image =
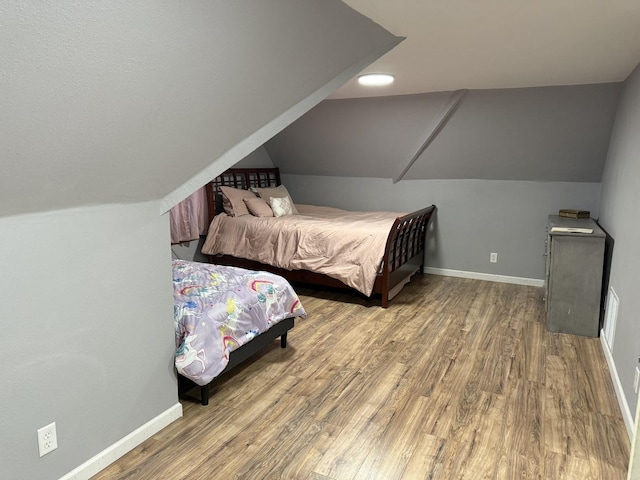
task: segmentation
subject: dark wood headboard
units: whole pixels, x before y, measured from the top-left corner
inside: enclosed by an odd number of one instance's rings
[[[209,211],[209,224],[215,215],[223,211],[221,194],[219,188],[221,186],[227,186],[245,190],[252,187],[261,188],[275,187],[281,184],[279,168],[274,167],[272,168],[231,168],[216,177],[206,185],[207,196]]]

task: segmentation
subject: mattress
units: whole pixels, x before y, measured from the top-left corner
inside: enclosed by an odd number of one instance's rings
[[[205,385],[222,372],[228,363],[230,353],[286,318],[297,317],[306,318],[306,313],[291,285],[282,277],[266,272],[259,272],[233,267],[178,260],[173,260],[174,318],[176,341],[175,365],[178,372],[201,386]]]
[[[251,215],[232,217],[222,213],[215,216],[210,226],[208,235],[202,249],[203,254],[214,255],[222,254],[256,261],[288,270],[308,270],[335,278],[366,295],[371,295],[382,260],[390,230],[399,213],[395,212],[354,212],[328,207],[296,204],[299,214],[279,217],[255,217]]]

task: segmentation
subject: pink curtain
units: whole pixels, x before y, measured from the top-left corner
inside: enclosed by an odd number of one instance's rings
[[[208,208],[205,188],[202,187],[186,199],[182,201],[170,210],[170,220],[171,244],[200,239],[200,235],[206,234],[208,227]]]

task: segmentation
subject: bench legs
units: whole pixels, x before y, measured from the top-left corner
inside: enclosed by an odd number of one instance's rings
[[[205,406],[208,405],[210,392],[209,385],[205,385],[200,387],[201,401],[201,405]]]

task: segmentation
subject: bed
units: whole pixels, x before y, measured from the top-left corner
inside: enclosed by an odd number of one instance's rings
[[[179,375],[179,391],[183,393],[195,386],[199,387],[201,404],[207,405],[212,381],[223,373],[229,370],[280,337],[282,349],[286,347],[287,333],[294,325],[294,317],[306,318],[306,313],[291,285],[283,278],[268,272],[247,270],[235,267],[179,260],[173,260],[174,316],[176,339],[175,367]]]
[[[234,216],[228,212],[228,197],[222,193],[250,190],[265,191],[282,187],[278,168],[233,168],[213,179],[206,187],[211,223],[201,252],[209,257],[211,262],[273,272],[293,282],[355,290],[367,296],[380,296],[382,308],[387,308],[390,301],[415,272],[423,273],[427,228],[430,219],[436,209],[434,205],[406,214],[391,212],[350,212],[332,208],[292,204],[299,210],[292,215],[277,216],[273,218],[242,214]],[[346,231],[353,236],[337,247],[332,242]],[[340,215],[354,215],[353,223],[342,223]],[[345,254],[357,253],[358,257],[330,256],[327,252]],[[312,260],[302,259],[301,249],[306,256],[312,250]],[[247,208],[255,200],[245,197]],[[318,245],[321,237],[330,243]],[[266,246],[265,250],[258,250],[260,245]],[[270,252],[274,252],[275,258],[269,258]],[[310,230],[302,230],[308,223]]]

